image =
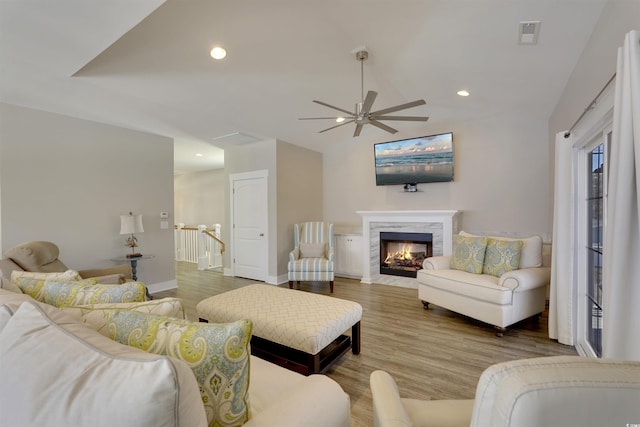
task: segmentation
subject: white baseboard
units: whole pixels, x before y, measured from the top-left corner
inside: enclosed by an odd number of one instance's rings
[[[152,294],[158,292],[177,288],[177,280],[171,280],[169,281],[168,281],[157,283],[147,285],[148,291]]]
[[[268,276],[265,282],[267,284],[277,285],[285,283],[289,282],[288,281],[288,276],[286,273],[285,275],[273,276]]]

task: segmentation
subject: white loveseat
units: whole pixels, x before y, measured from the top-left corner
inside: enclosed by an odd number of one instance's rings
[[[427,258],[423,263],[423,268],[417,274],[419,297],[427,310],[430,303],[495,326],[497,336],[502,336],[508,326],[527,318],[538,315],[544,311],[546,302],[547,290],[550,280],[550,257],[548,251],[543,254],[543,240],[538,236],[516,239],[499,236],[486,236],[499,241],[523,241],[518,268],[498,276],[491,274],[478,274],[452,268],[453,256],[439,256]],[[478,236],[460,231],[460,236],[473,238]]]
[[[375,427],[542,427],[569,426],[592,427],[615,426],[636,426],[640,421],[640,362],[602,359],[593,359],[577,356],[555,356],[503,362],[487,368],[480,377],[475,394],[475,400],[420,400],[400,397],[396,383],[386,371],[375,371],[370,375]]]
[[[27,295],[0,288],[0,397],[0,412],[3,425],[74,426],[142,426],[207,427],[207,418],[199,386],[190,367],[185,361],[149,353],[111,340],[92,329],[68,311],[34,300]],[[251,356],[249,366],[248,406],[250,418],[244,425],[248,427],[295,426],[350,426],[350,398],[337,383],[324,375],[304,376]]]

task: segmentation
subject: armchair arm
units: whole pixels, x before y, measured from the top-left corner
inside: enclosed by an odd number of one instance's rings
[[[289,254],[289,261],[295,261],[299,259],[300,257],[300,251],[299,247],[295,247]]]
[[[510,271],[500,276],[498,284],[511,289],[515,292],[525,291],[543,286],[547,286],[550,282],[550,267],[534,267]]]
[[[121,275],[125,278],[123,282],[115,282],[116,283],[124,283],[124,281],[131,280],[132,278],[132,273],[130,264],[126,263],[111,267],[95,269],[90,269],[79,271],[78,272],[81,278],[85,279],[90,278],[102,279],[104,276]],[[108,283],[106,282],[100,282],[103,283]]]
[[[392,377],[385,371],[378,370],[371,373],[370,378],[370,385],[373,401],[374,423],[374,427],[411,427],[411,422],[400,397],[397,385]]]
[[[351,421],[349,397],[336,382],[323,375],[312,375],[299,384],[292,393],[281,399],[276,403],[255,414],[244,426],[249,427],[297,427],[301,426],[310,427],[323,427],[327,426],[348,427]]]
[[[374,427],[431,427],[435,426],[468,427],[472,416],[474,399],[456,400],[422,400],[401,398],[394,380],[387,372],[378,370],[373,372],[370,377],[370,387],[372,392],[374,413]]]
[[[423,268],[431,270],[450,269],[451,267],[451,256],[435,256],[427,258],[423,261]]]
[[[334,248],[327,248],[326,254],[326,258],[331,262],[333,262],[335,259],[335,253]]]

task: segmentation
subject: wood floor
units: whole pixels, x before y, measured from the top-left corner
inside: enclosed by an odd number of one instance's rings
[[[363,308],[361,331],[362,349],[359,355],[348,353],[327,372],[351,397],[352,427],[373,426],[371,395],[368,376],[376,369],[386,370],[394,377],[403,396],[420,399],[473,399],[478,378],[485,368],[498,362],[533,357],[577,354],[573,347],[566,346],[549,339],[547,335],[547,315],[546,311],[537,321],[530,319],[511,326],[502,338],[496,337],[491,326],[432,305],[425,311],[417,295],[417,290],[376,284],[366,285],[352,279],[336,278],[333,297],[359,302]],[[196,270],[196,264],[177,262],[178,289],[154,293],[154,298],[173,296],[183,299],[190,320],[197,320],[195,305],[204,298],[254,283],[255,281],[225,276],[220,272]],[[328,283],[300,283],[300,291],[330,295]]]

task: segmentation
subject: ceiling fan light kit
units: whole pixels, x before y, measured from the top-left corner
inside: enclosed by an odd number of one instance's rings
[[[336,120],[339,124],[320,131],[321,133],[355,122],[356,126],[353,137],[359,136],[364,125],[370,124],[388,132],[393,134],[398,131],[380,121],[427,121],[429,117],[419,116],[388,116],[387,114],[425,104],[427,103],[422,99],[380,110],[374,111],[370,111],[377,96],[377,92],[369,90],[365,98],[364,93],[363,64],[368,57],[368,51],[364,50],[360,50],[356,52],[356,59],[361,63],[361,101],[355,104],[354,112],[338,107],[314,99],[313,102],[338,111],[345,114],[337,117],[321,117],[301,118],[298,120],[318,120],[329,119]],[[342,119],[341,123],[338,119]]]

